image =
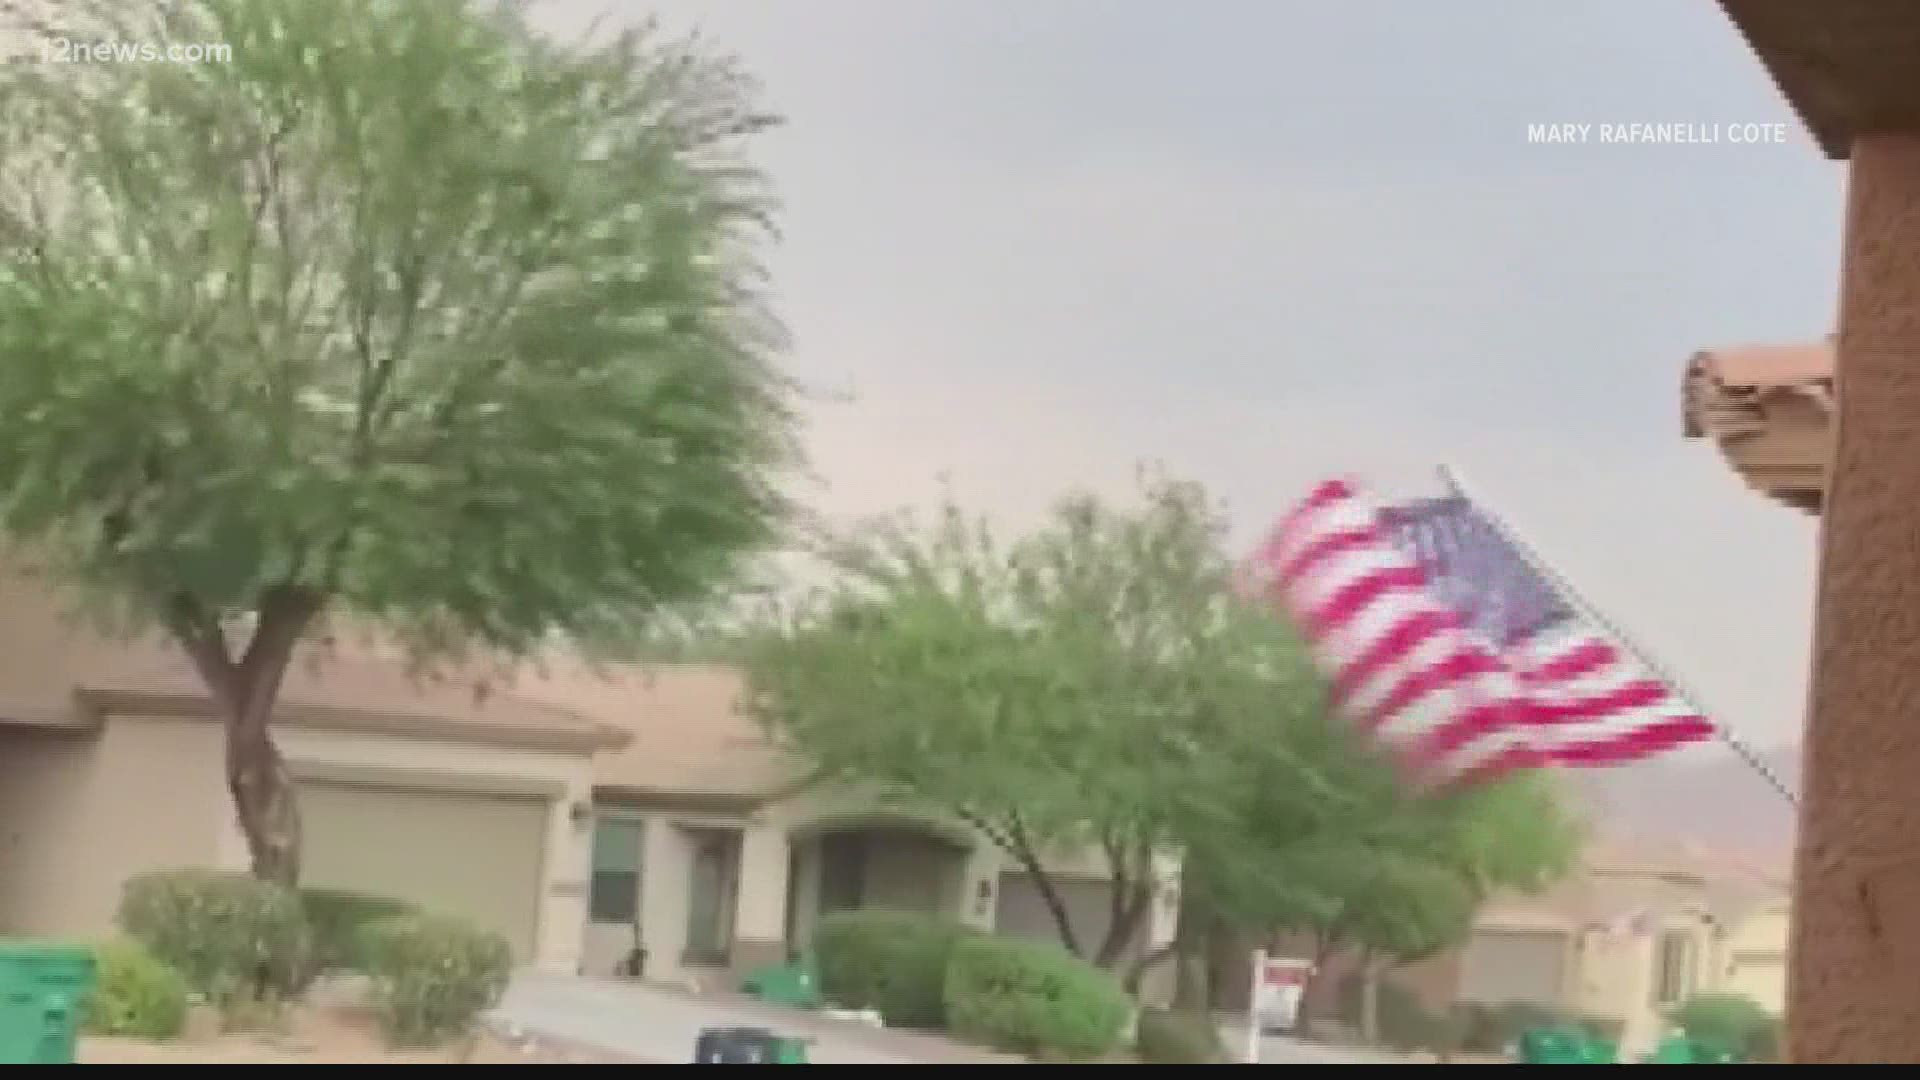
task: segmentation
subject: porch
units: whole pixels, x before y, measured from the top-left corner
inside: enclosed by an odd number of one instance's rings
[[[788,961],[809,943],[822,918],[839,911],[873,908],[938,914],[987,930],[994,927],[1000,866],[997,853],[963,829],[899,814],[839,814],[794,821],[758,814],[602,807],[596,814],[582,973],[635,976],[654,981],[712,986],[757,968]]]

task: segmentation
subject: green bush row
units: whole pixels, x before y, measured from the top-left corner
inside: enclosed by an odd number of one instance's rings
[[[1086,1060],[1108,1053],[1119,1044],[1132,1009],[1132,1001],[1115,978],[1058,947],[978,935],[961,940],[954,949],[946,980],[945,999],[950,1028],[960,1035],[997,1048],[1049,1059]]]
[[[821,994],[841,1007],[876,1010],[890,1026],[942,1030],[946,1025],[945,984],[953,948],[969,931],[955,923],[919,915],[881,911],[850,911],[827,916],[816,929],[812,944]]]
[[[380,1018],[391,1040],[417,1045],[461,1034],[503,994],[512,965],[510,949],[503,937],[452,917],[424,914],[399,900],[326,890],[296,891],[239,873],[187,870],[142,874],[125,884],[118,920],[131,942],[102,950],[96,1004],[96,1031],[164,1038],[178,1031],[188,991],[231,1013],[296,998],[321,973],[345,970],[362,971],[372,978]],[[174,996],[166,974],[179,981],[179,1010],[172,1005]]]
[[[996,1048],[1053,1059],[1084,1060],[1107,1054],[1120,1045],[1132,1005],[1115,978],[1056,947],[980,935],[952,922],[922,915],[868,911],[829,916],[815,934],[812,951],[824,997],[843,1007],[875,1009],[892,1025],[949,1029],[961,1036]]]
[[[1770,1062],[1777,1057],[1781,1040],[1781,1022],[1756,1001],[1738,993],[1712,992],[1695,995],[1674,1011],[1671,1020],[1693,1042],[1730,1053],[1740,1060],[1750,1062]]]
[[[1491,1005],[1461,1003],[1441,1012],[1427,1008],[1416,995],[1389,980],[1382,980],[1377,990],[1378,1035],[1381,1042],[1396,1049],[1453,1052],[1499,1053],[1511,1047],[1525,1031],[1540,1029],[1572,1029],[1618,1045],[1624,1025],[1622,1020],[1529,1003]],[[1358,1030],[1363,986],[1358,975],[1349,975],[1340,986],[1339,1013],[1342,1024]]]
[[[366,962],[365,971],[372,977],[383,1028],[392,1043],[405,1046],[430,1045],[464,1034],[482,1013],[497,1003],[506,989],[512,966],[510,947],[502,935],[477,929],[464,920],[440,915],[413,914],[384,917],[364,926],[358,946]]]

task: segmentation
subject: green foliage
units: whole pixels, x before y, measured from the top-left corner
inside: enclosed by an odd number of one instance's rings
[[[1362,947],[1372,955],[1403,963],[1424,958],[1462,940],[1481,901],[1496,892],[1537,890],[1567,872],[1584,838],[1548,776],[1528,774],[1461,791],[1432,794],[1412,792],[1390,766],[1357,741],[1341,718],[1321,714],[1296,718],[1286,730],[1298,757],[1318,763],[1317,772],[1337,794],[1325,806],[1302,808],[1267,793],[1276,782],[1258,760],[1248,759],[1240,783],[1240,809],[1224,828],[1193,845],[1188,878],[1193,896],[1231,922],[1262,931],[1279,928],[1310,932],[1329,944]]]
[[[752,80],[733,63],[645,27],[575,45],[540,36],[513,6],[454,0],[422,6],[371,0],[68,0],[60,25],[89,27],[109,40],[224,42],[233,56],[222,64],[13,64],[0,71],[0,103],[17,122],[0,135],[0,233],[7,250],[37,253],[0,265],[0,529],[45,551],[67,572],[164,623],[163,599],[219,616],[255,610],[270,591],[299,586],[404,628],[424,647],[469,638],[516,653],[538,646],[555,627],[584,634],[630,630],[659,605],[705,596],[773,533],[783,511],[769,475],[792,451],[788,386],[766,359],[781,337],[764,306],[759,250],[772,206],[763,176],[742,158],[743,142],[769,125]]]
[[[1223,516],[1198,487],[1149,475],[1137,503],[1116,506],[1084,494],[1064,499],[1042,527],[1006,543],[952,503],[923,531],[907,520],[841,539],[830,553],[840,574],[833,583],[778,615],[742,649],[754,710],[777,740],[814,764],[820,778],[855,783],[903,803],[957,815],[978,827],[1023,870],[1045,872],[1037,853],[1059,844],[1103,847],[1136,916],[1152,892],[1152,854],[1221,828],[1233,758],[1251,755],[1270,761],[1287,797],[1304,804],[1320,793],[1316,781],[1273,734],[1296,689],[1298,667],[1275,661],[1276,622],[1232,597]],[[1110,960],[1122,936],[1086,943],[1064,924],[1061,941],[1079,954]]]
[[[179,870],[142,874],[126,882],[118,915],[121,928],[162,962],[180,973],[191,988],[226,1009],[248,1002],[281,1000],[300,990],[311,969],[310,939],[297,894],[287,888],[243,874],[200,870]]]
[[[1226,1052],[1213,1021],[1206,1013],[1153,1008],[1148,1008],[1139,1013],[1136,1035],[1136,1049],[1142,1062],[1152,1064],[1213,1064],[1226,1062]]]
[[[944,996],[949,963],[956,944],[971,933],[963,926],[931,916],[880,911],[858,911],[833,914],[821,922],[811,943],[824,997],[842,1007],[877,1010],[890,1026],[929,1029],[943,1028],[946,1022]]]
[[[184,1028],[188,1005],[189,990],[186,979],[134,940],[115,939],[95,947],[96,982],[86,997],[84,1027],[91,1034],[156,1040],[176,1038]]]
[[[1097,1058],[1119,1045],[1132,1003],[1114,978],[1057,947],[983,936],[962,940],[953,951],[945,991],[948,1024],[955,1033],[1001,1049],[1056,1060],[1078,1061]]]
[[[297,881],[297,814],[266,730],[274,695],[297,643],[323,618],[378,624],[425,666],[473,652],[520,657],[562,639],[608,648],[642,638],[656,613],[723,593],[784,530],[789,508],[778,487],[795,454],[794,388],[770,363],[783,335],[766,308],[760,249],[771,231],[772,198],[744,143],[772,123],[737,63],[644,27],[567,44],[535,32],[518,4],[463,0],[62,0],[54,27],[23,20],[51,38],[221,44],[224,62],[0,64],[0,206],[0,486],[0,542],[79,594],[118,630],[159,629],[187,652],[229,725],[233,773],[257,777],[236,807],[259,874]]]
[[[1751,998],[1733,992],[1712,992],[1693,995],[1672,1013],[1672,1021],[1692,1042],[1734,1054],[1742,1061],[1771,1061],[1778,1052],[1780,1039],[1780,1021]]]
[[[361,951],[373,983],[382,1025],[390,1041],[399,1046],[433,1045],[465,1034],[480,1015],[497,1003],[506,988],[512,965],[510,946],[499,934],[477,928],[463,920],[440,915],[402,915],[376,920],[363,927]]]
[[[337,890],[303,889],[299,894],[304,915],[311,932],[313,972],[317,974],[335,971],[363,971],[367,962],[362,953],[365,927],[374,921],[414,913],[415,907],[410,903],[392,898]]]

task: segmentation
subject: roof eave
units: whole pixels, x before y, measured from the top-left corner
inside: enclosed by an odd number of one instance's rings
[[[1913,46],[1920,43],[1920,4],[1872,0],[1716,0],[1823,153],[1835,161],[1849,158],[1854,140],[1863,135],[1893,131],[1920,132],[1920,91],[1909,74]]]
[[[481,725],[446,716],[354,708],[302,702],[283,702],[275,708],[274,720],[316,729],[354,733],[404,735],[518,749],[567,751],[587,753],[620,747],[632,739],[630,733],[602,725],[572,729],[503,723]],[[76,701],[99,715],[128,715],[206,719],[219,719],[219,713],[207,696],[182,693],[83,687],[75,692]]]

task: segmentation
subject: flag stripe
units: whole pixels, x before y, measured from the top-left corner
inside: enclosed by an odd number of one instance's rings
[[[1408,766],[1422,783],[1470,783],[1522,768],[1549,766],[1599,767],[1634,761],[1712,736],[1715,727],[1613,643],[1572,616],[1573,609],[1465,499],[1430,500],[1385,511],[1348,481],[1329,481],[1292,509],[1256,550],[1242,582],[1280,604],[1297,621],[1331,685],[1331,699],[1380,747]]]

